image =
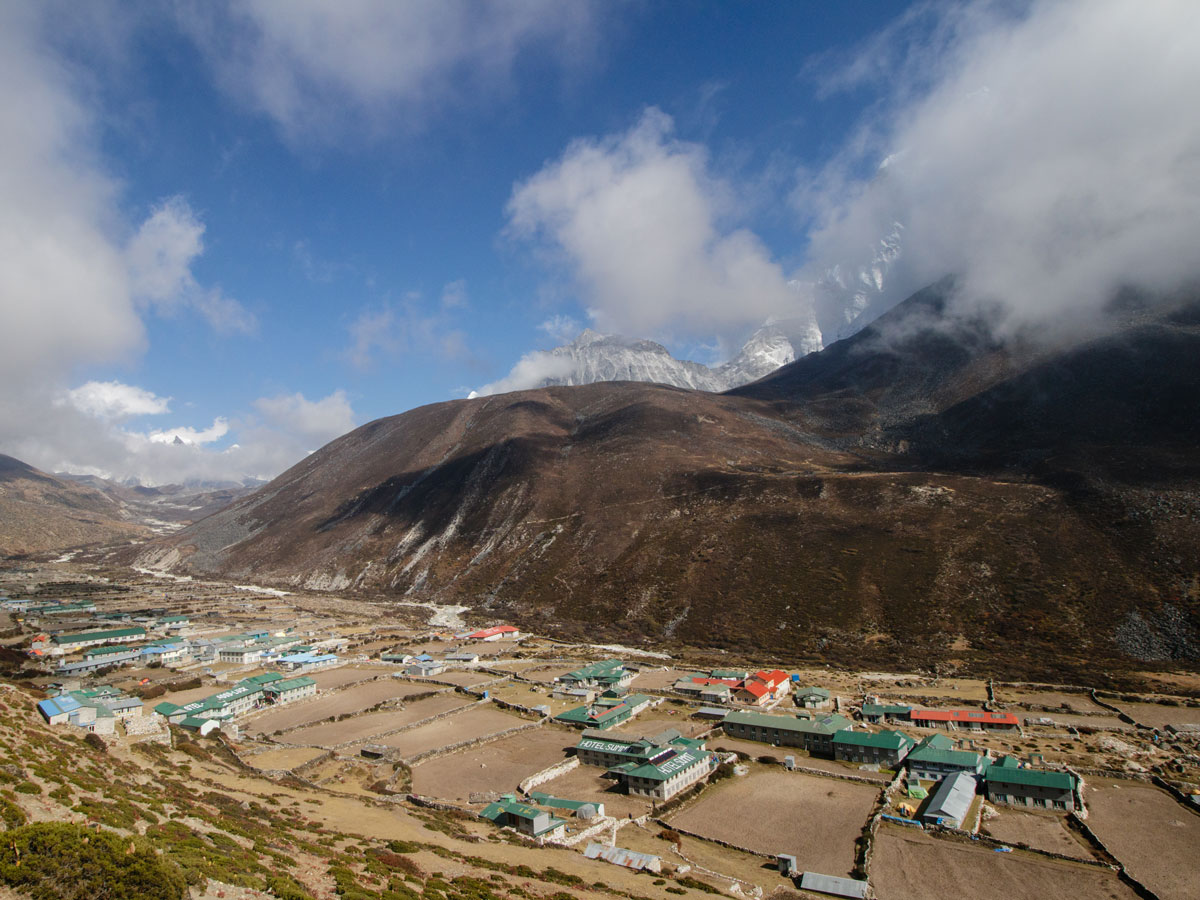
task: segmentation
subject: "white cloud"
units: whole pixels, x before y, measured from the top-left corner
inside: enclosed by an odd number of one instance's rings
[[[339,390],[320,400],[310,402],[300,393],[261,398],[255,401],[254,406],[264,417],[269,425],[286,430],[320,445],[355,428],[355,416],[350,403],[344,391]]]
[[[130,241],[127,248],[132,290],[136,297],[159,303],[174,303],[195,284],[190,270],[192,263],[202,252],[204,227],[183,197],[175,196],[166,199],[154,208]]]
[[[271,117],[289,137],[331,143],[348,128],[417,127],[444,106],[478,104],[508,89],[517,56],[537,49],[571,63],[587,55],[592,23],[592,3],[554,0],[496,0],[483,4],[460,0],[410,3],[381,0],[342,0],[335,5],[319,0],[253,0],[241,3],[209,3],[178,11],[182,21],[201,46],[225,89],[246,105]]]
[[[1200,34],[1192,0],[1161,0],[1137,4],[1119,0],[1038,0],[1021,15],[996,15],[991,4],[944,8],[928,42],[913,41],[904,73],[924,70],[920,83],[903,82],[885,115],[872,118],[846,153],[801,192],[806,212],[818,218],[811,240],[809,277],[833,263],[863,262],[894,221],[904,223],[904,252],[874,313],[946,273],[959,273],[967,300],[1002,302],[1010,328],[1066,327],[1097,314],[1119,286],[1167,290],[1200,275],[1195,243],[1200,230],[1200,117],[1195,116],[1195,85],[1200,83]],[[848,175],[866,161],[890,157],[886,167],[865,181]],[[849,84],[871,77],[875,67],[865,61],[851,66]]]
[[[270,479],[317,448],[355,426],[356,417],[344,392],[336,391],[326,397],[310,401],[302,394],[284,394],[256,400],[251,413],[216,417],[209,426],[180,425],[142,431],[122,426],[120,417],[82,409],[73,402],[54,402],[47,389],[34,388],[17,395],[0,395],[0,414],[24,424],[0,436],[0,450],[48,471],[68,471],[125,480],[132,478],[149,485],[187,481],[240,481],[248,477]],[[97,394],[132,400],[140,389],[122,385],[130,390]],[[106,408],[123,408],[116,400]]]
[[[459,279],[444,286],[436,307],[432,308],[419,291],[410,291],[398,302],[387,301],[377,306],[364,308],[348,326],[350,344],[343,352],[344,357],[356,368],[364,370],[371,368],[381,358],[394,357],[404,353],[427,353],[431,351],[442,358],[469,362],[471,355],[464,332],[452,326],[454,314],[468,306],[465,282]]]
[[[152,304],[161,311],[173,312],[183,306],[194,308],[220,334],[251,334],[257,327],[256,318],[235,299],[225,296],[219,288],[202,288],[193,276],[192,265],[202,252],[205,227],[183,196],[175,196],[166,199],[156,206],[131,239],[126,249],[133,295],[138,300]]]
[[[674,139],[671,118],[653,107],[626,133],[573,141],[562,156],[516,187],[508,205],[509,233],[540,241],[565,264],[599,329],[641,336],[660,335],[665,331],[693,336],[734,335],[774,314],[795,313],[797,301],[780,268],[755,234],[725,223],[738,206],[731,186],[710,175],[703,148]]]
[[[209,428],[199,430],[191,427],[179,427],[149,432],[146,437],[151,443],[177,444],[198,445],[212,443],[220,439],[229,433],[229,423],[224,417],[217,417]]]
[[[575,364],[571,357],[543,351],[534,351],[524,355],[506,376],[494,382],[486,384],[469,394],[469,398],[480,397],[539,387],[547,380],[561,379],[573,371]]]
[[[157,415],[169,412],[169,398],[160,397],[148,390],[114,381],[106,382],[90,381],[66,393],[67,399],[75,408],[84,413],[101,419],[120,420],[146,415]]]
[[[573,317],[557,314],[537,325],[538,329],[544,332],[560,344],[568,343],[578,336],[583,327]]]
[[[205,317],[244,327],[247,319],[217,293],[197,285],[190,268],[202,249],[203,226],[184,201],[174,197],[155,207],[139,227],[123,214],[119,187],[100,162],[97,115],[81,98],[94,96],[94,87],[82,83],[83,71],[65,63],[45,38],[52,28],[61,36],[55,4],[0,3],[0,198],[0,316],[0,384],[0,448],[43,468],[104,469],[170,480],[170,457],[131,451],[131,441],[149,444],[149,438],[130,438],[116,424],[125,418],[166,412],[167,400],[148,391],[116,382],[91,382],[69,390],[77,371],[99,363],[128,362],[145,348],[143,317],[150,310],[196,307]],[[121,28],[94,38],[119,42]]]

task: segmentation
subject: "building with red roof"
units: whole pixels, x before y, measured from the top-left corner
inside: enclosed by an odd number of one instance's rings
[[[1014,731],[1019,729],[1019,721],[1014,714],[977,710],[912,710],[911,719],[913,724],[922,727],[938,727],[954,730],[966,729],[975,731],[992,730]]]
[[[487,628],[471,633],[466,636],[468,639],[485,641],[494,641],[506,638],[516,638],[520,636],[520,632],[518,628],[510,625],[500,625]]]

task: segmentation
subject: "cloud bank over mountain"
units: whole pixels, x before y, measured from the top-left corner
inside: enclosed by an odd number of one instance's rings
[[[1122,0],[1037,0],[1018,14],[998,4],[978,3],[963,7],[922,7],[865,45],[851,63],[826,74],[831,100],[864,82],[887,79],[896,85],[891,103],[881,104],[834,162],[802,183],[795,202],[813,222],[805,279],[815,284],[832,265],[867,266],[878,242],[897,222],[903,225],[903,251],[865,321],[942,275],[956,273],[967,302],[999,303],[1007,329],[1073,328],[1097,315],[1118,288],[1129,286],[1163,292],[1200,275],[1195,239],[1200,232],[1200,118],[1192,113],[1200,77],[1200,29],[1190,0],[1129,3]],[[843,298],[814,293],[823,330],[842,316]]]

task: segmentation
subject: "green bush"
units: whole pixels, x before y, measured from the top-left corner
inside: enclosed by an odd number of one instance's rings
[[[89,900],[100,897],[110,900],[183,900],[188,894],[182,871],[158,857],[152,847],[141,838],[128,838],[104,831],[93,832],[82,826],[58,823],[37,823],[10,830],[0,845],[0,882],[35,900]]]
[[[27,822],[27,815],[19,806],[6,797],[0,797],[0,817],[3,821],[6,829],[13,829],[23,825]]]

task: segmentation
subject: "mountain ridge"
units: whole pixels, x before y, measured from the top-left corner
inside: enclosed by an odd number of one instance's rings
[[[1106,471],[1071,468],[1096,447],[1066,440],[1041,457],[991,461],[981,450],[942,468],[932,415],[953,424],[961,403],[1019,379],[1046,356],[1077,364],[1060,349],[1011,355],[989,335],[986,320],[947,314],[950,284],[922,291],[867,330],[723,396],[628,382],[550,388],[437,404],[367,424],[321,449],[248,498],[138,553],[138,564],[273,584],[471,605],[539,628],[623,640],[649,639],[709,646],[806,647],[825,658],[950,659],[1028,674],[1046,666],[1112,660],[1200,645],[1178,629],[1197,629],[1198,519],[1156,515],[1155,498]],[[1194,447],[1165,472],[1182,510],[1198,495]],[[1180,443],[1158,433],[1127,441],[1119,450],[1147,466]],[[1038,663],[1030,653],[1058,648]],[[1059,465],[1065,447],[1076,455]]]

